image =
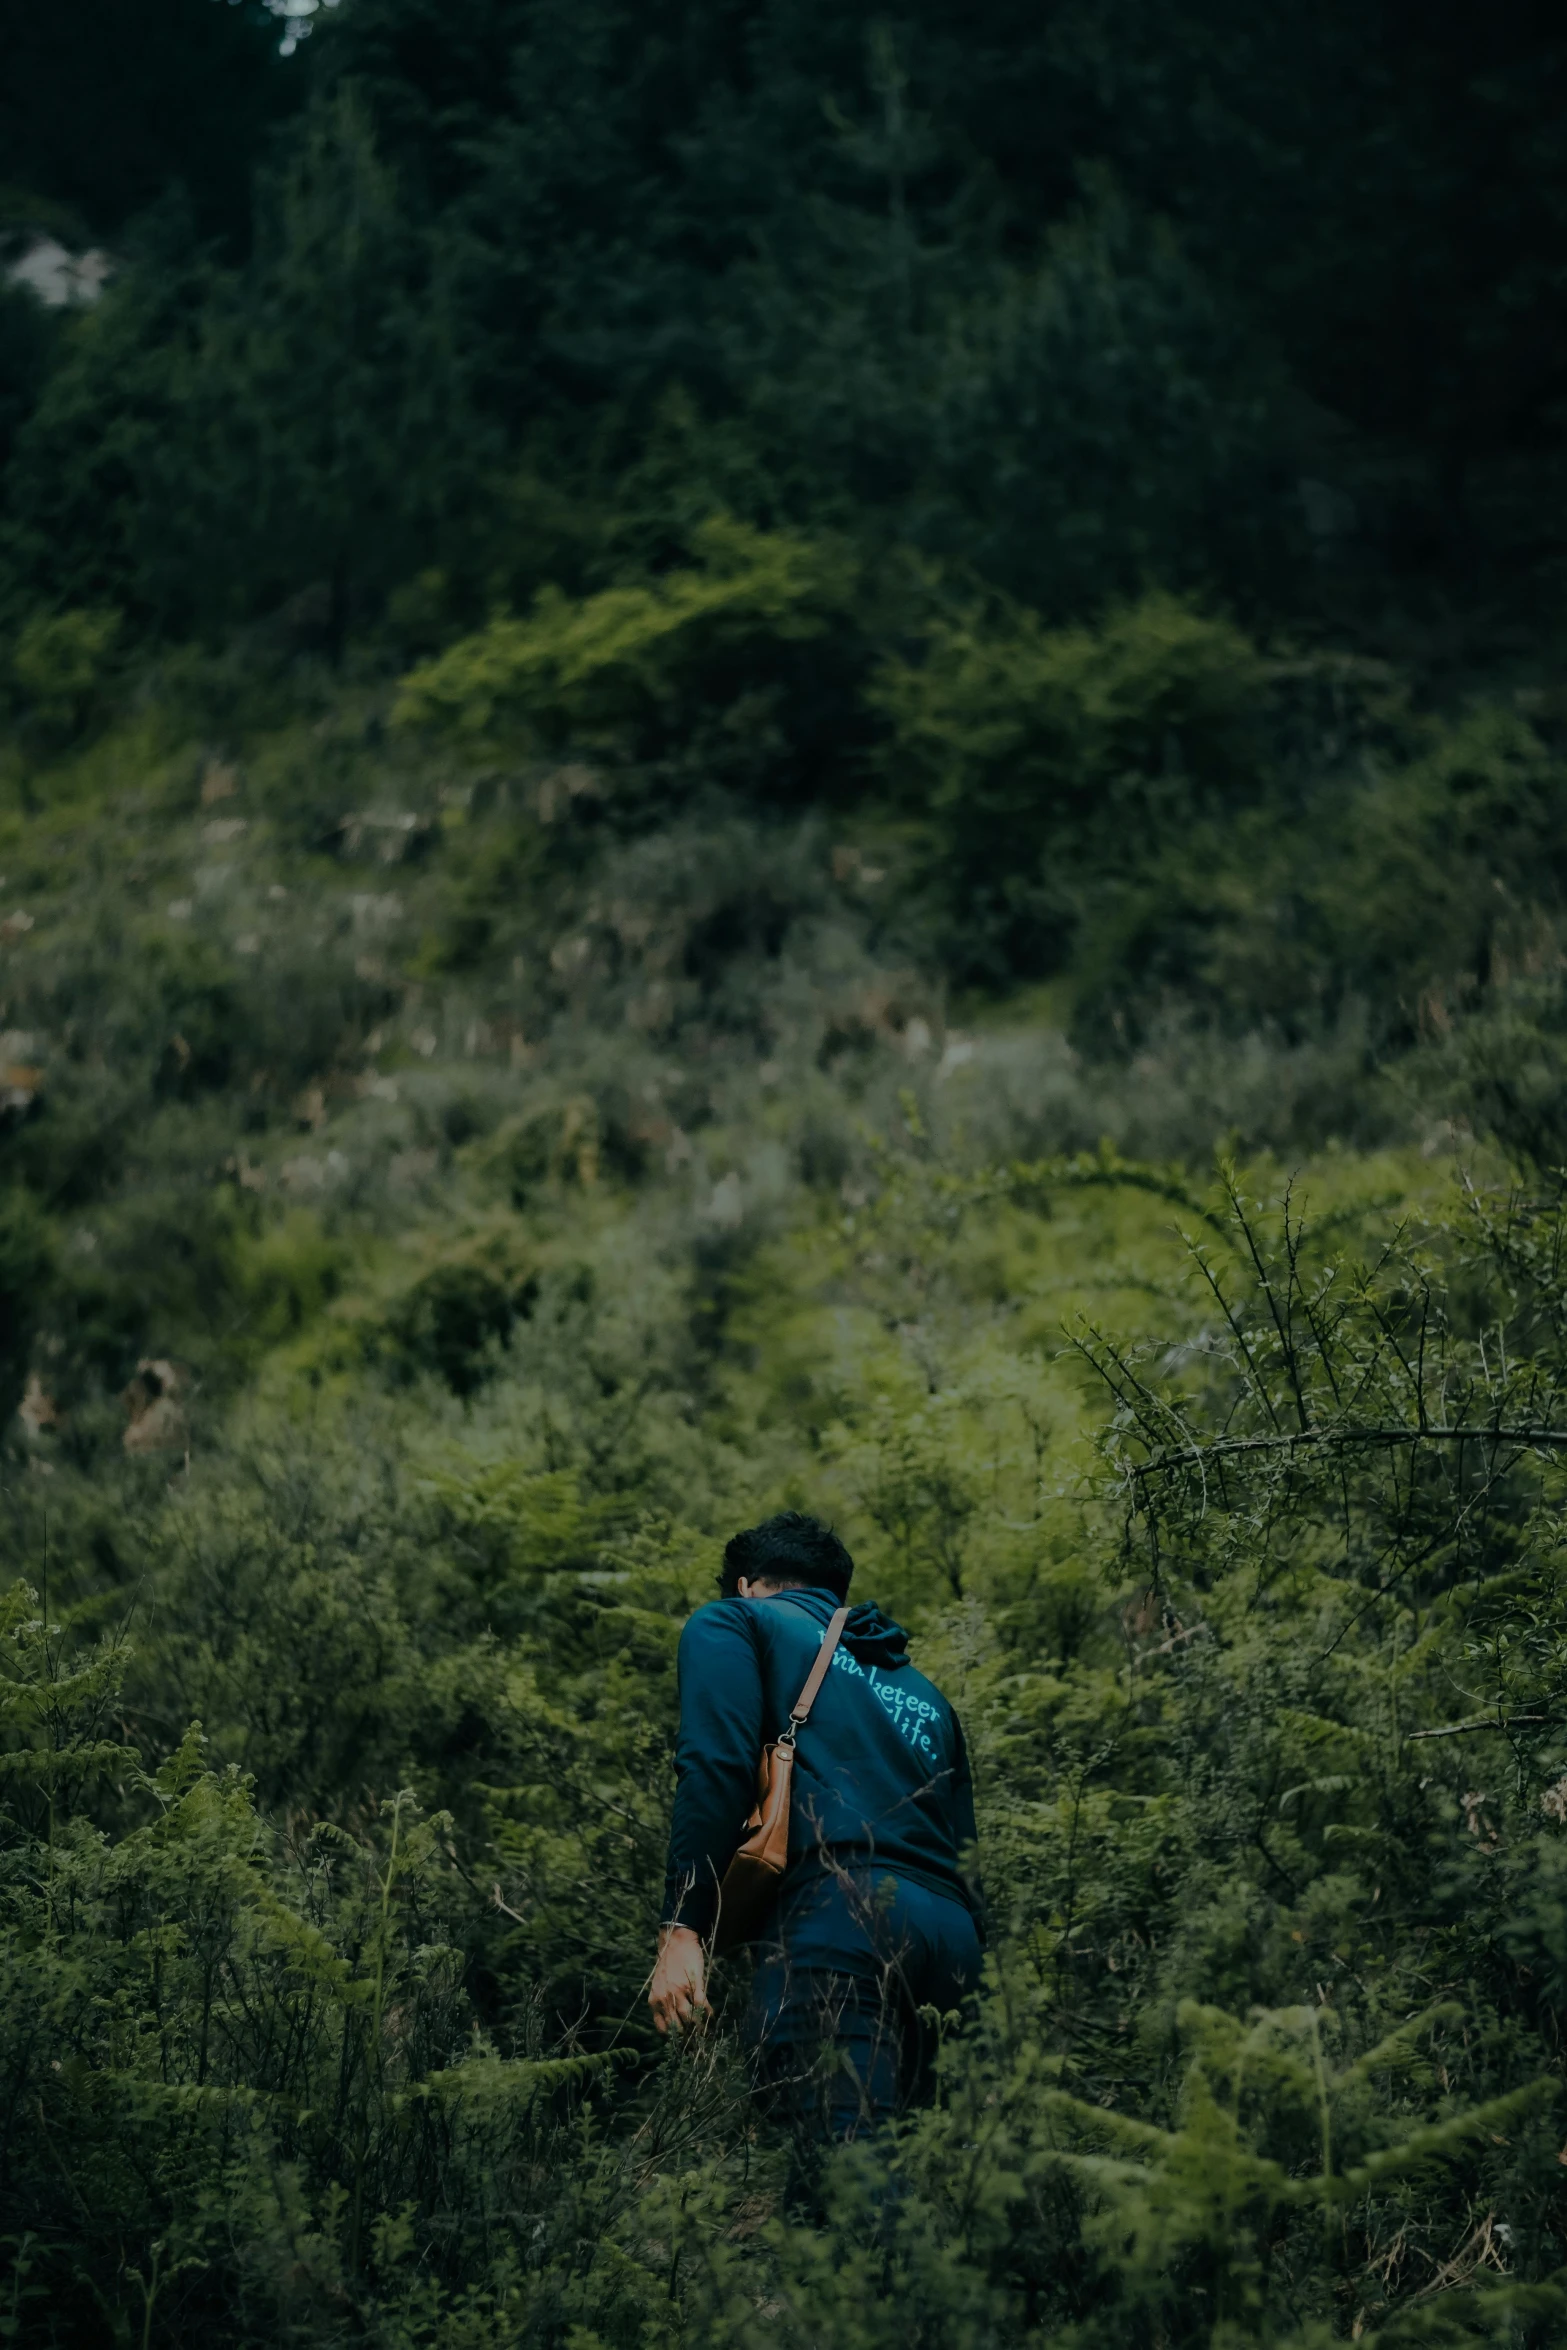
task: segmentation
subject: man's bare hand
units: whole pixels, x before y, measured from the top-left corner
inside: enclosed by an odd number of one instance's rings
[[[705,1981],[706,1955],[702,1940],[692,1929],[677,1925],[660,1928],[658,1955],[649,1990],[649,2003],[657,2029],[661,2035],[690,2028],[706,2013]]]

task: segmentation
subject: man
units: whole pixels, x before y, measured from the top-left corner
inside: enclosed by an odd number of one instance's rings
[[[845,2140],[901,2108],[924,2087],[933,2047],[925,2011],[951,2012],[978,1983],[981,1945],[979,1892],[963,1871],[975,1840],[972,1786],[961,1726],[946,1698],[909,1662],[906,1633],[871,1602],[853,1608],[797,1746],[787,1871],[763,1938],[743,2035],[756,2054],[761,2079],[804,2138]],[[761,1748],[780,1734],[807,1679],[834,1611],[846,1604],[853,1562],[837,1535],[811,1517],[788,1511],[734,1537],[725,1549],[719,1599],[691,1617],[679,1642],[677,1784],[658,1955],[648,1998],[660,2033],[689,2026],[705,2007],[708,1949],[718,1916],[720,1886],[754,1800]]]

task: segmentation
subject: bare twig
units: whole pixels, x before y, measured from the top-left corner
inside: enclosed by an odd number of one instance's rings
[[[1567,1429],[1538,1426],[1419,1426],[1356,1428],[1318,1424],[1304,1429],[1250,1437],[1222,1438],[1198,1447],[1170,1448],[1131,1468],[1135,1478],[1165,1473],[1200,1456],[1204,1460],[1250,1454],[1287,1451],[1313,1445],[1397,1448],[1428,1442],[1479,1443],[1523,1449],[1567,1449]]]
[[[1545,1715],[1535,1714],[1510,1717],[1506,1721],[1490,1715],[1474,1717],[1461,1722],[1407,1733],[1409,1740],[1443,1738],[1468,1734],[1487,1729],[1509,1731],[1516,1726],[1545,1723],[1549,1718]]]

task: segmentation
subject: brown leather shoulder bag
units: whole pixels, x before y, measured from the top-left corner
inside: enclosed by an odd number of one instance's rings
[[[757,1801],[744,1826],[742,1840],[722,1879],[713,1948],[722,1954],[756,1937],[766,1920],[787,1865],[795,1743],[829,1669],[850,1610],[843,1606],[833,1614],[810,1672],[779,1739],[764,1747],[759,1763]]]

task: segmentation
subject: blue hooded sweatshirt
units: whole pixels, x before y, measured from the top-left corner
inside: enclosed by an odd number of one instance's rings
[[[980,1918],[978,1890],[962,1871],[975,1839],[972,1781],[961,1726],[946,1698],[909,1662],[906,1632],[871,1602],[853,1608],[827,1677],[799,1738],[793,1785],[788,1882],[812,1866],[881,1867],[963,1902]],[[708,1934],[716,1918],[717,1890],[754,1803],[761,1747],[782,1733],[838,1602],[827,1589],[791,1589],[763,1599],[723,1599],[698,1609],[682,1632],[677,1661],[680,1725],[676,1754],[677,1783],[662,1916]]]

